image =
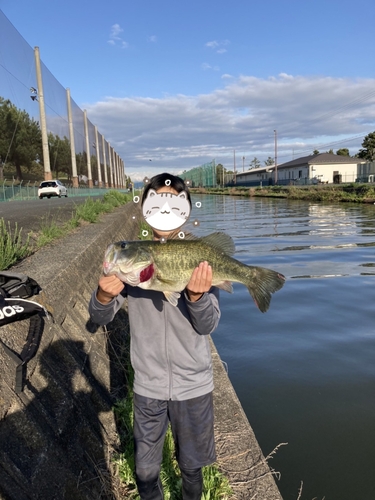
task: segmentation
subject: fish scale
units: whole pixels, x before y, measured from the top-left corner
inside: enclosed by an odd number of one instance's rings
[[[104,265],[104,273],[108,275],[115,274],[126,283],[143,288],[163,292],[166,298],[172,305],[176,305],[181,292],[186,287],[194,270],[200,262],[207,261],[212,268],[213,276],[212,284],[228,292],[233,292],[231,282],[243,283],[248,289],[260,311],[264,312],[268,310],[272,294],[282,288],[285,282],[285,276],[275,271],[261,267],[247,265],[230,256],[234,253],[235,248],[233,240],[227,234],[218,232],[202,238],[197,238],[190,236],[184,239],[168,239],[164,242],[156,241],[140,241],[118,242],[113,244],[107,249]],[[141,281],[140,274],[148,268],[147,275],[153,275],[146,281]],[[152,263],[154,272],[149,271]]]

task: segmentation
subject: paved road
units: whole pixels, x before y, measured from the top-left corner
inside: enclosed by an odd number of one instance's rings
[[[22,232],[25,236],[30,232],[39,232],[43,224],[47,224],[53,221],[57,224],[66,222],[71,219],[76,206],[84,203],[87,198],[83,196],[77,197],[42,199],[23,201],[9,201],[0,203],[0,218],[3,218],[7,226],[9,221],[13,229],[17,223],[18,229],[22,228]],[[102,198],[102,196],[90,197],[96,199]]]

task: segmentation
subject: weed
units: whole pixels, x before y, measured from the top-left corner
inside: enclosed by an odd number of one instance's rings
[[[77,218],[88,222],[93,223],[97,222],[99,216],[102,211],[102,204],[101,200],[94,200],[91,198],[87,198],[84,204],[76,206],[75,213]]]
[[[2,217],[0,220],[0,270],[5,270],[13,265],[18,261],[26,257],[31,253],[28,235],[24,243],[21,238],[22,228],[19,231],[16,223],[13,233],[11,229],[10,222],[7,227],[4,220]]]
[[[41,233],[37,240],[37,247],[42,247],[49,243],[55,239],[60,238],[66,232],[63,227],[57,225],[55,221],[50,222],[52,223],[46,224],[41,225]]]
[[[139,233],[138,238],[141,240],[148,240],[152,239],[153,235],[153,231],[152,229],[147,222],[143,221],[140,224]]]

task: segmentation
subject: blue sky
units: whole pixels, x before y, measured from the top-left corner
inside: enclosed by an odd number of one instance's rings
[[[209,1],[147,0],[125,1],[67,0],[63,2],[12,0],[0,0],[0,8],[31,47],[39,46],[43,62],[62,85],[70,88],[73,99],[83,109],[87,109],[89,117],[124,160],[128,175],[139,178],[162,171],[180,172],[214,159],[233,169],[234,150],[238,168],[242,170],[242,156],[246,169],[255,156],[262,162],[274,154],[274,129],[278,132],[278,164],[309,153],[316,148],[322,151],[348,147],[351,154],[357,153],[364,136],[375,130],[375,70],[374,45],[375,5],[373,0],[318,0],[307,2],[288,0],[237,1],[225,2]]]

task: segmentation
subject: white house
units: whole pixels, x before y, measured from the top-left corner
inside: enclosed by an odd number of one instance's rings
[[[369,163],[361,159],[327,153],[319,153],[300,158],[275,166],[262,167],[253,169],[243,173],[239,173],[235,175],[232,184],[241,185],[265,185],[277,183],[283,185],[327,183],[368,182],[374,182],[375,167],[375,163]]]

